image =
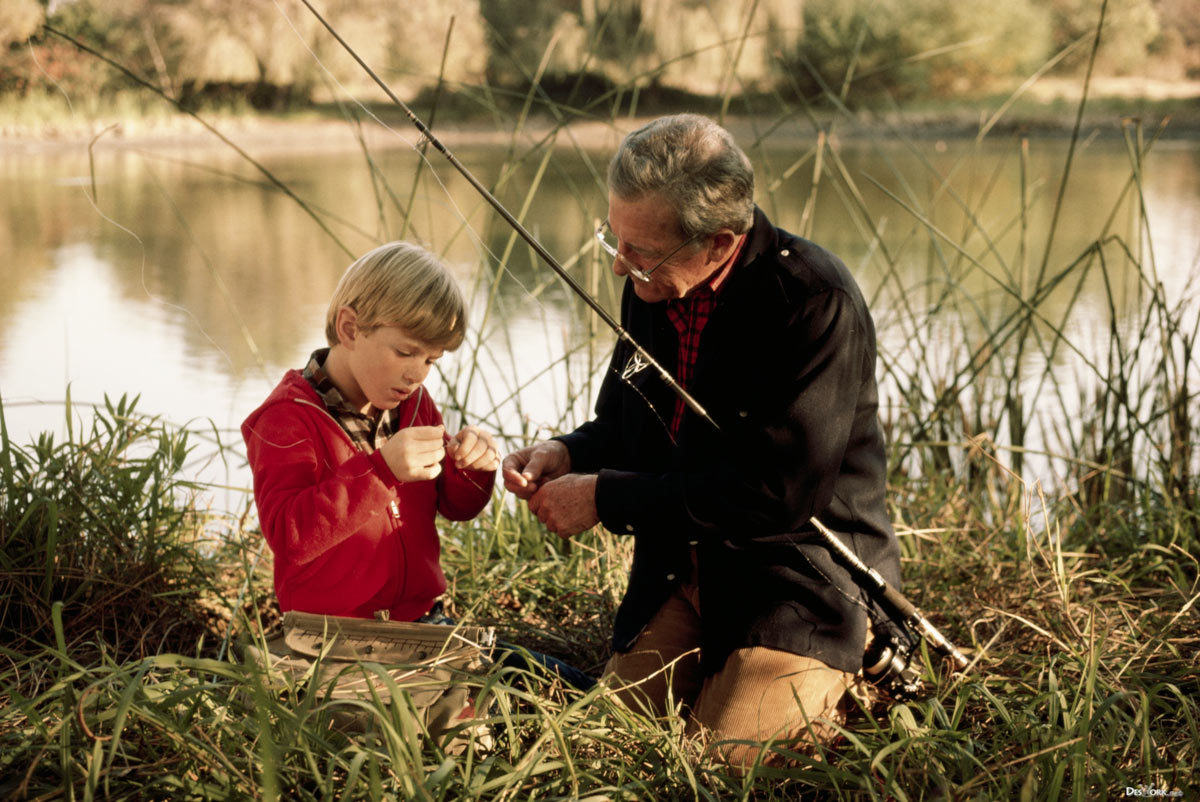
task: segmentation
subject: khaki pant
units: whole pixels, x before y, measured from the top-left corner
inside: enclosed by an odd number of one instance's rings
[[[677,706],[687,719],[685,733],[702,746],[712,750],[714,757],[738,769],[748,768],[758,759],[766,740],[803,749],[832,736],[831,722],[840,721],[839,706],[856,675],[832,668],[816,659],[765,647],[740,648],[732,653],[722,670],[705,680],[699,671],[700,616],[698,586],[686,583],[679,586],[645,628],[629,652],[614,654],[605,668],[605,680],[626,705],[655,716],[665,716]]]

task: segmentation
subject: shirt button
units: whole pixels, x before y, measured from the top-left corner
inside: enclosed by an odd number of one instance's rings
[[[738,412],[739,417],[744,418],[748,417],[748,413],[746,410],[742,410]]]
[[[671,573],[666,575],[666,577],[667,581],[673,581],[676,577],[675,573]]]
[[[787,257],[790,255],[790,251],[787,249],[783,249],[780,253],[781,258],[782,257]]]
[[[631,532],[630,533],[634,532],[634,526],[631,524],[627,524],[625,528],[627,532]]]
[[[694,546],[698,545],[698,541],[696,540],[692,540],[688,542],[690,546]]]

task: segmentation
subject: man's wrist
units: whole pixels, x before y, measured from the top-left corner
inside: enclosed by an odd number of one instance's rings
[[[555,463],[562,467],[562,474],[564,475],[571,472],[572,465],[571,452],[565,441],[559,437],[553,437],[546,441],[544,445],[555,448],[561,452],[561,462]]]

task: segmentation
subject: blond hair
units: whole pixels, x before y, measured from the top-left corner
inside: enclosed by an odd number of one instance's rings
[[[407,242],[397,241],[382,245],[361,256],[348,267],[336,287],[327,312],[326,337],[330,347],[339,344],[336,326],[338,310],[345,305],[355,311],[359,329],[367,333],[382,326],[395,326],[424,343],[448,350],[455,350],[464,340],[466,325],[465,303],[458,286],[437,257],[423,248]]]

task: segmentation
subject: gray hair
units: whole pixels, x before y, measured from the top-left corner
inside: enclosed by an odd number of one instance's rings
[[[703,236],[727,227],[737,234],[745,233],[752,226],[754,209],[754,179],[752,166],[729,132],[707,117],[694,114],[678,114],[657,119],[626,136],[609,164],[608,185],[611,192],[621,199],[635,199],[651,192],[661,193],[676,212],[685,236]]]

